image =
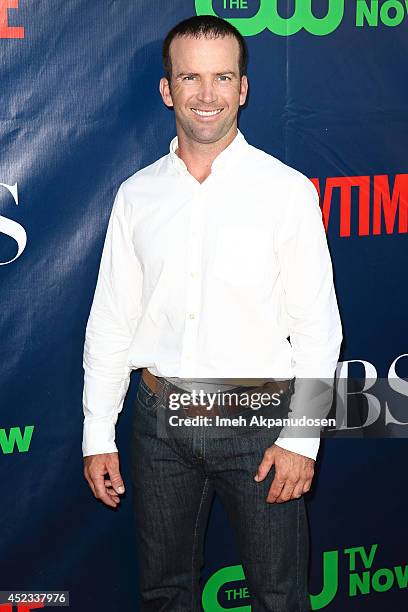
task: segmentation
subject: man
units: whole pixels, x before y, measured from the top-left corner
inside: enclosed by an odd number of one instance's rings
[[[342,337],[329,254],[316,191],[306,176],[248,143],[237,127],[238,110],[246,101],[248,86],[246,73],[247,53],[243,38],[229,23],[210,15],[181,21],[167,36],[162,50],[166,75],[159,81],[163,103],[174,109],[177,135],[171,142],[170,153],[128,178],[118,189],[108,228],[95,295],[87,327],[84,355],[84,474],[96,498],[116,508],[124,489],[114,437],[116,420],[122,408],[132,369],[144,368],[136,402],[132,438],[132,475],[143,610],[200,611],[199,581],[205,527],[214,490],[219,494],[234,527],[254,611],[292,612],[308,610],[307,577],[308,537],[303,494],[310,490],[319,438],[296,438],[275,429],[260,428],[226,437],[212,436],[209,427],[192,428],[182,437],[160,435],[158,418],[174,389],[249,389],[233,382],[237,379],[257,378],[271,381],[291,410],[299,415],[299,402],[290,382],[320,376],[333,379]]]

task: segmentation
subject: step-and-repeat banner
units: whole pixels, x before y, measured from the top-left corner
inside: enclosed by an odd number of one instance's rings
[[[312,542],[310,590],[312,610],[405,611],[408,579],[406,442],[408,353],[407,306],[408,160],[408,95],[406,75],[408,2],[401,0],[75,0],[0,0],[0,246],[1,388],[0,451],[1,471],[0,590],[69,591],[70,610],[79,611],[129,612],[139,610],[129,471],[130,418],[140,373],[134,373],[128,397],[116,427],[121,467],[128,491],[115,511],[95,500],[82,474],[82,355],[85,326],[94,291],[103,241],[114,196],[122,181],[166,152],[175,133],[173,112],[164,106],[158,92],[163,37],[176,22],[195,14],[215,14],[232,21],[245,37],[249,48],[250,99],[240,115],[240,128],[248,141],[308,175],[318,189],[332,257],[344,337],[338,372],[341,381],[358,376],[364,385],[351,393],[360,397],[358,420],[352,410],[343,410],[336,435],[323,441],[313,491],[307,495]],[[203,606],[205,611],[234,610],[249,612],[248,592],[231,528],[216,498],[210,518],[203,575]],[[0,606],[1,612],[34,609],[16,602]],[[369,390],[376,380],[389,390],[380,397]]]

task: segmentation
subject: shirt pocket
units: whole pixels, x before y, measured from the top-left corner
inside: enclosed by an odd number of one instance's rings
[[[256,286],[264,282],[268,268],[268,255],[271,251],[272,241],[272,233],[263,228],[237,225],[231,225],[218,231],[215,244],[214,267],[214,275],[219,279],[237,286],[246,287]]]

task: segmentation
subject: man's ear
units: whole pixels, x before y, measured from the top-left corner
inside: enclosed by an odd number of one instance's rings
[[[240,91],[240,106],[241,106],[245,103],[247,96],[249,83],[246,75],[241,76]]]
[[[160,93],[162,98],[165,105],[169,107],[173,107],[173,103],[170,89],[170,85],[168,80],[165,76],[160,79],[159,87]]]

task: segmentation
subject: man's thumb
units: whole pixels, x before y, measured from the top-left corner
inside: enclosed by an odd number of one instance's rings
[[[275,461],[274,453],[272,448],[268,448],[265,452],[262,460],[258,467],[257,473],[254,478],[255,481],[259,482],[265,479]]]
[[[110,474],[110,477],[111,483],[113,487],[116,492],[117,493],[121,494],[125,492],[125,489],[123,481],[119,472],[115,472]]]

